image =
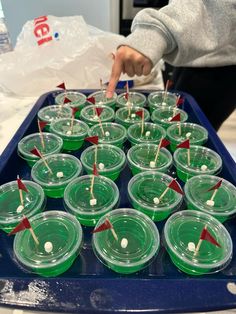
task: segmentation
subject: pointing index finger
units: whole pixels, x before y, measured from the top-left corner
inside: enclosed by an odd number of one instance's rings
[[[115,58],[112,68],[111,77],[110,75],[109,83],[107,88],[106,95],[107,98],[111,98],[113,96],[116,86],[118,82],[123,69],[123,62],[119,59]]]

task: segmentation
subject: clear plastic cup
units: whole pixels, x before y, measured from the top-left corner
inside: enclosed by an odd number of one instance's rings
[[[40,133],[36,133],[28,135],[23,138],[22,138],[18,144],[18,155],[27,162],[27,163],[31,168],[39,159],[40,158],[30,152],[33,150],[36,146],[40,151],[44,156],[45,156],[53,154],[60,153],[63,147],[63,140],[58,136],[54,134],[43,132],[43,137],[45,148],[43,148],[41,141]]]
[[[72,111],[70,107],[63,105],[64,106],[58,105],[51,105],[41,108],[38,112],[38,118],[41,122],[42,121],[49,123],[45,126],[44,130],[47,131],[49,131],[50,125],[51,122],[57,119],[64,118],[71,118],[72,114]]]
[[[52,172],[52,175],[44,163],[42,159],[37,162],[33,167],[31,171],[31,175],[33,180],[40,185],[41,185],[44,190],[45,194],[49,197],[54,198],[59,198],[63,197],[65,188],[71,180],[75,178],[81,174],[82,170],[82,166],[80,161],[75,157],[71,155],[65,154],[57,154],[46,157],[45,156],[45,160]]]
[[[92,243],[94,252],[98,259],[108,267],[117,273],[126,274],[134,273],[148,266],[153,260],[157,254],[160,246],[160,239],[158,229],[149,217],[133,209],[127,208],[122,209],[117,209],[112,211],[107,215],[102,217],[95,228],[103,223],[107,217],[112,224],[118,238],[118,241],[114,238],[110,229],[93,234]]]
[[[126,157],[124,152],[119,148],[115,146],[108,144],[98,144],[97,147],[97,169],[100,175],[102,175],[114,181],[119,177],[120,173],[124,168],[126,163]],[[88,174],[92,174],[93,170],[93,166],[95,161],[95,154],[96,146],[94,145],[85,149],[82,153],[80,158],[83,166],[85,170]]]
[[[137,174],[129,181],[128,188],[128,194],[131,201],[133,207],[138,210],[149,216],[153,221],[161,221],[167,218],[170,214],[179,209],[183,201],[183,196],[172,189],[168,189],[168,190],[161,199],[161,196],[164,192],[173,179],[172,177],[166,174],[160,172],[154,171],[148,171]]]
[[[160,126],[156,124],[148,122],[144,122],[144,130],[142,135],[142,124],[140,123],[136,123],[132,125],[128,128],[127,135],[129,142],[130,140],[131,145],[134,145],[144,143],[149,143],[157,144],[162,139],[160,138],[165,138],[166,134],[166,131]]]
[[[111,98],[107,98],[106,95],[106,90],[100,91],[102,90],[98,91],[97,91],[89,95],[88,98],[94,97],[95,99],[95,105],[103,105],[111,107],[114,111],[115,110],[116,104],[117,95],[115,92]]]
[[[190,210],[185,210],[173,214],[167,221],[164,227],[164,239],[166,248],[172,261],[178,269],[190,275],[203,275],[218,272],[226,267],[230,263],[232,256],[232,241],[230,235],[224,226],[215,218],[203,212]],[[206,240],[203,240],[197,254],[195,254],[196,249],[202,230],[206,227],[208,231],[220,245],[221,247],[215,245]]]
[[[135,113],[141,110],[144,110],[144,121],[146,121],[146,122],[150,120],[150,115],[147,109],[145,109],[141,107],[132,107],[130,110],[126,107],[121,107],[123,108],[119,108],[116,112],[115,121],[120,124],[127,128],[133,124],[139,122],[141,122],[141,117]]]
[[[66,91],[59,94],[55,97],[55,103],[62,106],[70,106],[68,107],[73,108],[80,109],[75,113],[75,117],[78,118],[80,117],[80,113],[82,108],[85,106],[86,102],[86,96],[83,94],[77,91]],[[72,102],[65,104],[64,103],[65,98],[69,99]]]
[[[91,190],[92,175],[86,175],[75,179],[69,183],[65,190],[64,197],[64,205],[66,210],[75,216],[79,220],[82,225],[89,226],[94,226],[102,216],[106,214],[113,209],[117,207],[119,200],[119,191],[115,183],[111,180],[103,176],[94,177],[93,195],[91,194]]]
[[[52,210],[37,215],[31,218],[30,221],[31,226],[39,242],[39,246],[35,243],[29,229],[25,229],[25,230],[16,234],[13,247],[16,258],[23,267],[29,271],[44,277],[54,277],[63,273],[69,269],[79,254],[83,243],[83,233],[79,221],[71,214],[56,210]],[[51,251],[49,251],[48,243],[51,243]]]
[[[88,133],[89,129],[89,128],[85,122],[75,119],[74,118],[73,124],[73,128],[71,131],[71,126],[72,120],[67,118],[62,118],[64,119],[59,119],[52,122],[50,126],[50,132],[54,133],[63,139],[63,150],[68,151],[74,151],[80,149],[84,142],[84,140]]]
[[[100,115],[99,117],[102,123],[105,122],[110,122],[114,120],[115,113],[113,109],[110,107],[103,105],[88,105],[81,110],[80,119],[84,121],[90,127],[99,123],[99,120],[97,114],[95,114],[95,109],[98,108],[102,108],[103,110]]]
[[[189,209],[198,210],[202,211],[209,214],[213,216],[217,219],[222,223],[228,219],[232,218],[236,212],[236,188],[233,184],[226,180],[216,176],[210,175],[198,175],[188,180],[184,187],[185,193],[186,202]],[[219,182],[221,179],[222,181],[221,185],[213,198],[213,202],[211,201],[214,191],[207,191]]]
[[[165,129],[168,129],[168,127],[179,122],[174,121],[170,121],[175,115],[180,114],[180,118],[181,122],[183,122],[187,121],[188,117],[188,115],[185,111],[180,109],[176,109],[173,107],[160,107],[162,108],[155,109],[152,114],[151,117],[151,119],[154,123],[159,124]]]
[[[177,149],[177,145],[184,141],[184,140],[188,139],[190,140],[190,144],[197,145],[201,145],[205,144],[208,139],[208,131],[203,127],[197,124],[191,123],[176,123],[172,125],[167,129],[167,137],[170,142],[170,147],[173,152]],[[181,136],[179,133],[179,124],[181,128]]]
[[[89,131],[89,136],[98,136],[99,138],[99,144],[109,144],[114,145],[118,147],[123,148],[124,142],[126,141],[127,137],[127,132],[124,126],[120,125],[116,123],[108,122],[104,123],[102,123],[102,128],[100,124],[98,124],[94,125]]]
[[[165,98],[165,91],[157,91],[149,94],[147,99],[151,114],[155,109],[162,107],[174,107],[176,106],[177,98],[178,97],[175,93],[167,92]]]
[[[170,168],[172,166],[172,162],[173,162],[171,153],[166,149],[164,148],[161,149],[158,156],[156,163],[155,161],[156,153],[158,149],[158,145],[154,144],[138,144],[136,145],[131,147],[128,152],[127,155],[127,159],[129,167],[134,175],[144,171],[156,170],[157,171],[166,173]]]
[[[117,103],[116,106],[120,108],[123,107],[127,107],[128,102],[129,100],[131,106],[140,107],[144,107],[146,103],[146,96],[143,94],[139,92],[131,91],[133,92],[129,92],[129,97],[128,101],[127,100],[126,96],[126,92],[118,95],[117,99]]]
[[[190,150],[190,165],[188,165],[187,149],[183,148],[178,148],[174,153],[173,158],[173,162],[176,168],[179,179],[185,182],[192,177],[197,175],[204,174],[212,174],[217,175],[221,171],[222,165],[222,160],[219,154],[212,150],[208,148],[201,146],[197,146],[191,145]]]
[[[44,192],[42,188],[36,183],[29,181],[24,180],[23,182],[27,189],[29,193],[22,191],[23,205],[21,204],[18,186],[17,181],[8,182],[0,186],[0,228],[6,232],[10,232],[16,225],[20,223],[24,215],[30,218],[39,212],[44,210],[46,204],[46,200]]]

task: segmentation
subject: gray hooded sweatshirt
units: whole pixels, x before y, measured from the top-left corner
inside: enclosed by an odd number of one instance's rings
[[[210,67],[232,65],[236,65],[236,0],[173,0],[167,5],[159,10],[151,9],[145,9],[139,12],[133,21],[131,29],[131,34],[121,44],[127,45],[137,50],[149,58],[154,65],[162,58],[169,63],[176,66],[203,67]]]

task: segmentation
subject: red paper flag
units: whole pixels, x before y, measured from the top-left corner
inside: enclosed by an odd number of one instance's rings
[[[36,147],[30,151],[31,153],[40,158],[42,157],[42,156],[38,149]]]
[[[175,179],[174,178],[168,186],[169,188],[175,191],[180,194],[184,195],[183,191],[182,190],[179,185]]]
[[[219,247],[221,247],[221,246],[214,238],[209,232],[206,228],[204,228],[201,233],[200,238],[200,239],[205,240]]]
[[[167,139],[162,139],[160,147],[161,148],[168,146],[170,143]]]
[[[71,100],[69,98],[65,97],[63,103],[63,104],[70,103],[71,103]]]
[[[26,229],[30,229],[31,227],[30,223],[27,217],[24,217],[20,223],[9,233],[8,232],[8,236],[15,234]]]
[[[143,119],[144,110],[140,110],[140,111],[135,112],[136,115],[142,118],[140,119]]]
[[[104,108],[95,108],[96,112],[98,116],[99,118]]]
[[[179,121],[177,122],[181,121],[181,116],[179,112],[178,114],[177,114],[173,117],[172,118],[170,121],[172,122],[175,121]]]
[[[128,102],[129,96],[129,95],[126,91],[124,98],[125,96],[125,98]]]
[[[96,166],[96,163],[94,163],[93,166],[93,175],[98,176],[99,176],[99,173]]]
[[[183,148],[190,149],[190,143],[189,139],[188,139],[184,141],[178,145],[177,144],[177,148]]]
[[[48,124],[48,122],[44,121],[39,121],[38,119],[38,124],[41,131],[45,128],[44,127]]]
[[[221,180],[219,181],[218,181],[216,185],[215,185],[209,189],[208,188],[207,192],[218,189],[221,185],[222,184],[222,180]]]
[[[17,181],[19,191],[20,190],[22,190],[28,193],[28,190],[25,185],[18,176]]]
[[[102,224],[93,230],[92,233],[95,233],[104,231],[110,229],[114,228],[113,227],[109,220],[107,219],[106,219],[103,224]]]
[[[94,97],[91,97],[87,98],[87,101],[93,104],[97,103],[96,102],[95,98]]]
[[[65,83],[64,82],[60,84],[56,86],[56,87],[66,90]]]
[[[184,98],[182,97],[180,97],[177,102],[176,105],[177,106],[178,106],[184,103]]]
[[[98,136],[91,136],[93,137],[89,137],[85,138],[85,140],[93,144],[97,145],[98,144],[98,140],[99,140]]]
[[[77,112],[81,109],[79,108],[72,108],[72,115],[75,116],[76,112]]]

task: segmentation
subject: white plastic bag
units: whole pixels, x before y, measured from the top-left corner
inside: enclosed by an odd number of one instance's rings
[[[67,88],[99,88],[99,80],[101,77],[104,82],[108,80],[110,75],[112,60],[110,54],[119,44],[122,36],[102,31],[87,25],[81,16],[64,17],[46,16],[29,21],[25,24],[19,37],[14,51],[6,54],[0,55],[0,90],[13,93],[24,96],[37,96],[50,90],[53,90],[63,80],[66,84]]]

